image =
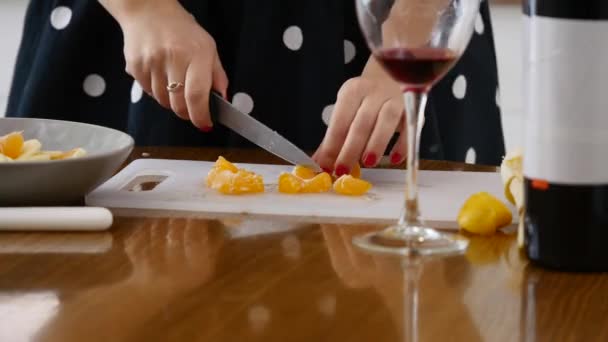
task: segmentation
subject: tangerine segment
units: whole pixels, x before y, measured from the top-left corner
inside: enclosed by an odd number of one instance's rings
[[[355,178],[360,179],[361,177],[361,168],[359,164],[355,164],[349,174],[350,175]],[[331,176],[334,181],[338,179],[339,178],[334,172]]]
[[[228,194],[235,195],[253,193],[259,193],[264,192],[263,177],[242,169],[232,173],[230,170],[216,170],[211,181],[208,177],[208,183],[212,189],[214,189],[224,194]]]
[[[296,165],[293,170],[292,174],[302,179],[310,179],[314,178],[317,174],[315,171],[308,167],[301,165]]]
[[[372,187],[371,183],[368,182],[361,179],[356,178],[351,175],[344,175],[337,179],[333,185],[334,191],[339,194],[351,196],[360,196],[368,192]]]
[[[66,159],[77,158],[85,156],[86,154],[85,150],[84,150],[80,148],[76,148],[65,152],[62,152],[55,154],[52,153],[48,155],[51,160],[62,160]]]
[[[498,229],[502,228],[511,224],[513,219],[512,214],[508,207],[502,202],[495,197],[487,193],[482,193],[487,199],[489,205],[495,210],[496,214],[496,224]]]
[[[215,181],[219,179],[221,173],[227,170],[223,170],[213,167],[208,173],[207,175],[206,182],[207,187],[212,188],[214,188]]]
[[[353,168],[349,174],[355,178],[361,178],[361,168],[359,164],[357,162]]]
[[[216,168],[224,170],[229,170],[233,172],[237,172],[238,170],[238,168],[233,164],[224,158],[225,157],[219,156],[214,166]]]
[[[0,153],[1,153],[10,158],[15,159],[19,157],[23,148],[24,140],[22,132],[13,132],[1,137],[0,138]]]
[[[219,156],[214,165],[208,174],[207,179],[207,186],[212,188],[212,184],[217,176],[222,171],[229,171],[233,173],[238,172],[238,168],[233,164],[226,160],[223,156]]]
[[[21,149],[21,152],[18,158],[20,160],[28,160],[33,158],[36,156],[41,154],[42,145],[40,141],[33,139],[24,142]],[[57,153],[61,153],[63,152],[59,152]]]
[[[490,235],[495,233],[497,229],[496,222],[496,213],[494,209],[486,206],[482,207],[475,207],[475,204],[472,209],[462,211],[458,218],[458,223],[461,228],[462,229],[471,233],[483,235]]]
[[[489,235],[494,233],[499,229],[511,223],[512,221],[512,215],[510,211],[502,202],[486,192],[481,192],[471,196],[464,204],[459,213],[458,218],[458,223],[461,229],[465,230],[471,233],[483,235]]]
[[[317,175],[313,178],[305,181],[304,186],[301,192],[310,193],[319,193],[326,192],[330,190],[332,186],[332,180],[331,176],[327,173],[324,172]]]
[[[228,161],[223,157],[219,157],[214,166],[209,172],[206,180],[207,186],[224,194],[236,194],[259,193],[264,192],[264,188],[263,177],[247,170],[239,169],[233,164]]]
[[[278,188],[279,192],[283,193],[294,194],[298,193],[302,191],[305,185],[305,183],[303,179],[291,173],[283,172],[279,177],[278,184]]]

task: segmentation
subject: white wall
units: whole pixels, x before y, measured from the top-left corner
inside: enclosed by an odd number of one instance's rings
[[[501,85],[501,98],[503,114],[503,123],[507,147],[513,147],[521,144],[522,111],[522,104],[520,91],[521,73],[521,14],[520,6],[506,5],[492,5],[495,37],[497,47],[499,74]],[[22,22],[27,0],[0,0],[0,115],[4,114],[13,65],[21,33]]]
[[[505,138],[508,149],[522,144],[523,114],[523,106],[521,93],[522,69],[522,63],[523,59],[522,52],[522,24],[521,5],[494,5],[492,9],[492,16],[498,60],[499,77],[499,81],[501,85],[501,102],[503,126],[505,133]]]
[[[24,15],[26,6],[28,1],[24,0],[0,0],[0,116],[4,115],[12,74],[12,70],[18,47],[21,36]]]

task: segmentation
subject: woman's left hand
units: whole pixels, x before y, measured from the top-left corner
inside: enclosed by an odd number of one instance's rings
[[[337,101],[324,140],[312,158],[325,170],[333,170],[337,176],[348,174],[359,161],[366,167],[373,167],[378,164],[395,132],[401,132],[404,124],[405,116],[401,86],[391,78],[371,56],[361,76],[351,79],[344,83],[337,95]],[[406,157],[407,140],[404,131],[394,146],[390,154],[392,164],[400,164]]]

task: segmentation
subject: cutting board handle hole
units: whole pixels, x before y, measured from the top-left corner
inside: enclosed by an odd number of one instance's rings
[[[169,177],[165,176],[159,175],[143,175],[136,177],[125,186],[122,190],[132,192],[146,192],[154,190],[158,186],[165,180]]]

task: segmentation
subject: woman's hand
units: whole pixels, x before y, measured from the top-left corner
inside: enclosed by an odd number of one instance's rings
[[[144,91],[155,98],[161,105],[175,112],[180,118],[191,121],[195,126],[204,131],[209,131],[213,125],[209,115],[209,95],[212,88],[226,97],[228,80],[219,58],[214,40],[176,0],[151,1],[131,0],[123,1],[101,0],[102,3],[119,22],[124,35],[124,51],[126,62],[126,71],[138,81]],[[178,84],[174,91],[170,91],[166,88],[172,83]]]
[[[378,164],[395,132],[401,131],[405,118],[403,100],[401,88],[377,63],[374,59],[370,58],[362,76],[351,79],[344,83],[338,94],[336,103],[325,138],[313,157],[318,164],[325,169],[334,170],[337,176],[348,173],[357,162],[361,161],[364,166],[373,167]],[[405,134],[401,134],[390,155],[392,164],[400,164],[405,158],[406,154],[407,140]]]

